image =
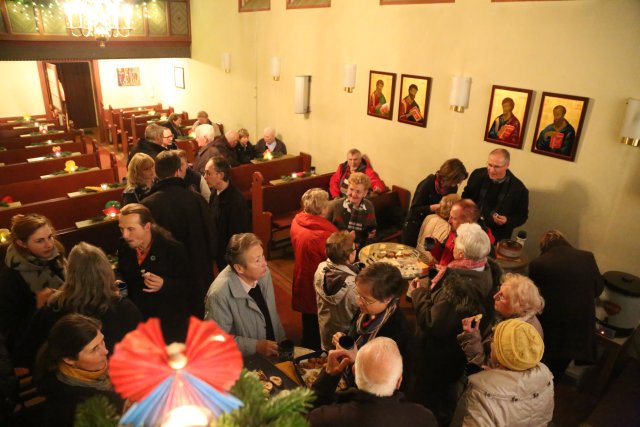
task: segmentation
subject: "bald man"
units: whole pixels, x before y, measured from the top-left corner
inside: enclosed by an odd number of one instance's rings
[[[321,373],[312,387],[318,398],[315,404],[316,408],[308,414],[308,418],[312,427],[327,426],[385,426],[394,425],[403,426],[436,427],[438,423],[431,411],[423,406],[405,401],[402,392],[398,391],[402,381],[403,361],[397,345],[392,339],[385,337],[376,337],[359,349],[348,351],[341,348],[329,352],[326,368]],[[345,368],[354,362],[355,381],[358,387],[342,392],[334,392]]]
[[[272,153],[287,154],[286,145],[280,140],[276,136],[276,130],[270,127],[264,128],[263,138],[258,141],[256,145],[256,152],[257,156],[262,156],[268,148]]]

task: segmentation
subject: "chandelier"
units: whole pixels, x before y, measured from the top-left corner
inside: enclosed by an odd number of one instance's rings
[[[131,23],[133,11],[131,5],[120,0],[69,0],[65,2],[64,7],[66,18],[66,27],[74,37],[93,37],[100,42],[100,47],[105,47],[105,42],[112,37],[127,37],[131,34],[132,28]]]

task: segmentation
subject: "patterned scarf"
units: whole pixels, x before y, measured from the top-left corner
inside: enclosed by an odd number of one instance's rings
[[[23,256],[13,244],[9,244],[5,259],[5,264],[11,269],[18,271],[29,286],[32,292],[36,293],[47,287],[55,289],[59,288],[64,282],[64,261],[57,248],[54,248],[52,256],[47,259],[41,259],[32,255]]]
[[[462,259],[453,261],[439,271],[437,275],[432,279],[431,284],[432,289],[440,280],[444,275],[447,269],[450,268],[463,269],[470,270],[485,267],[487,263],[487,258],[485,257],[479,260]]]
[[[349,221],[347,225],[347,230],[363,231],[363,225],[366,218],[367,210],[365,204],[361,202],[357,208],[345,198],[343,205],[346,211],[350,213]]]
[[[393,314],[397,308],[397,304],[394,299],[383,312],[373,316],[361,312],[356,320],[355,324],[349,332],[349,336],[356,337],[356,343],[358,348],[362,348],[367,342],[375,338],[381,328]]]

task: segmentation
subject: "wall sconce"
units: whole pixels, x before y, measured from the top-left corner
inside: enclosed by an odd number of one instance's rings
[[[271,75],[274,81],[279,81],[280,78],[281,68],[280,58],[276,57],[272,57],[271,60]]]
[[[470,92],[471,78],[462,76],[453,76],[449,100],[450,108],[453,111],[462,113],[468,106]]]
[[[343,85],[345,92],[352,93],[355,87],[357,66],[355,64],[344,64],[343,71]]]
[[[303,76],[296,76],[295,80],[294,95],[294,113],[299,114],[305,114],[310,112],[309,102],[310,90],[310,84],[311,76],[307,75]]]
[[[626,111],[622,127],[621,129],[622,143],[636,147],[640,146],[640,100],[629,98],[627,104]]]
[[[225,72],[226,73],[230,73],[230,69],[231,57],[230,53],[226,53],[226,52],[222,54],[222,66]]]

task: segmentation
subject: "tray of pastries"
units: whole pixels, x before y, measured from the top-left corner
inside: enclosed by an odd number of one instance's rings
[[[397,243],[375,243],[362,248],[359,254],[359,260],[367,265],[377,262],[385,262],[398,267],[404,279],[410,279],[420,276],[428,266],[419,260],[419,253],[416,249],[409,246]]]

